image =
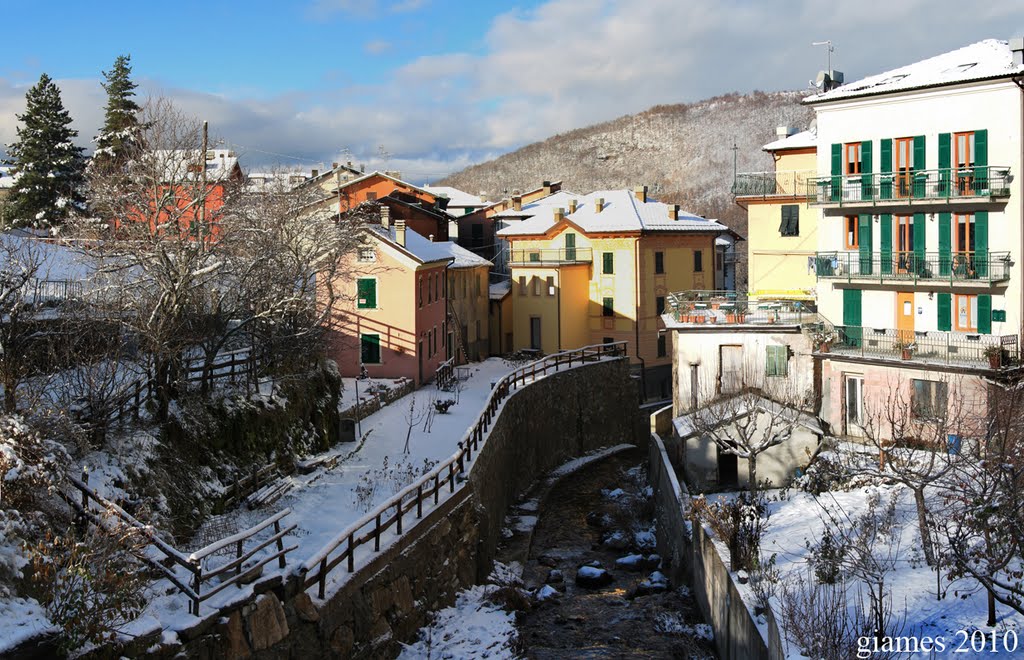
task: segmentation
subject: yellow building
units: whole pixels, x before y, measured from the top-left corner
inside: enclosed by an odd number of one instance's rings
[[[549,353],[607,341],[625,341],[634,364],[639,367],[647,395],[670,395],[671,360],[662,331],[661,317],[669,291],[715,288],[715,238],[730,231],[722,224],[680,211],[679,207],[648,199],[646,186],[632,190],[600,191],[568,200],[568,207],[540,207],[535,215],[497,233],[509,243],[509,262],[511,266],[514,350],[534,349]]]
[[[779,139],[762,147],[775,159],[775,169],[770,172],[737,173],[733,189],[738,204],[747,210],[748,288],[751,297],[762,299],[813,300],[816,281],[813,264],[817,243],[818,210],[809,208],[807,202],[807,180],[816,176],[816,136],[812,130],[791,134],[786,127],[779,127]]]

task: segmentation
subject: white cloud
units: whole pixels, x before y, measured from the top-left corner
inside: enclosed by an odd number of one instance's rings
[[[154,81],[141,80],[143,90],[173,96],[183,108],[211,121],[211,127],[258,165],[274,159],[267,152],[327,162],[347,148],[355,161],[370,164],[381,144],[415,181],[440,175],[474,161],[566,130],[646,109],[655,104],[696,100],[727,92],[802,88],[826,62],[825,48],[811,46],[812,41],[831,39],[836,47],[832,64],[852,80],[991,37],[1006,37],[1024,32],[1024,6],[993,2],[964,13],[960,0],[859,1],[801,0],[759,3],[739,0],[552,0],[529,11],[514,11],[497,16],[478,41],[481,53],[457,52],[415,58],[371,86],[339,88],[339,81],[325,79],[323,91],[266,98],[225,97],[179,89],[161,89]],[[86,145],[100,124],[104,97],[97,81],[59,80],[66,102]],[[380,0],[316,0],[309,12],[410,11],[424,4],[418,0],[387,2]],[[0,143],[14,139],[14,113],[22,111],[25,88],[0,79]]]

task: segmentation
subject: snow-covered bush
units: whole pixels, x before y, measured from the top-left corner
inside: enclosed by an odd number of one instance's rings
[[[857,656],[857,638],[869,634],[870,628],[858,606],[850,610],[847,605],[848,586],[844,583],[824,584],[817,582],[809,572],[804,575],[789,575],[782,581],[778,607],[779,619],[786,638],[795,645],[802,655],[823,660],[846,660]]]
[[[838,582],[842,574],[842,563],[845,557],[846,549],[841,540],[831,529],[827,528],[823,531],[821,538],[815,543],[807,542],[807,547],[810,552],[809,562],[814,571],[816,580],[822,584],[834,584]]]
[[[691,516],[697,524],[705,523],[709,525],[718,538],[726,543],[730,552],[731,571],[743,570],[751,571],[756,569],[760,562],[760,542],[767,529],[770,515],[764,495],[760,493],[752,496],[748,493],[741,493],[735,499],[710,503],[703,496],[692,499]]]
[[[391,466],[386,455],[381,467],[365,473],[360,479],[355,489],[355,506],[364,512],[368,512],[383,499],[398,492],[422,476],[430,472],[438,462],[424,458],[421,465],[417,466],[410,461],[399,460]]]
[[[49,492],[58,482],[69,457],[61,445],[44,439],[18,415],[2,415],[0,419],[0,508],[24,510],[35,508],[40,496]]]

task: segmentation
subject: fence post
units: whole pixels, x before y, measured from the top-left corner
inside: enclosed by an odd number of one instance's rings
[[[82,482],[86,485],[82,492],[81,502],[83,513],[79,514],[77,527],[79,532],[84,532],[87,526],[87,519],[84,512],[88,510],[88,495],[89,497],[88,483],[89,475],[87,466],[83,466],[82,473]]]
[[[439,472],[434,475],[434,505],[438,504],[439,500],[439,482],[440,484]]]
[[[193,615],[199,616],[200,596],[202,577],[202,563],[197,561],[194,563],[195,567],[193,581],[193,591],[195,596],[193,599]]]
[[[396,508],[396,534],[401,536],[402,532],[402,499],[401,496],[398,500]]]
[[[238,540],[236,544],[236,560],[241,558],[242,554],[243,546],[243,540]],[[241,574],[241,562],[236,567],[236,575]]]
[[[284,549],[284,545],[283,538],[279,537],[276,543],[279,554],[279,568],[283,569],[286,565],[285,557],[283,553]],[[281,531],[280,520],[274,522],[275,534],[279,535]]]
[[[350,533],[348,537],[348,553],[347,564],[348,572],[350,573],[354,571],[354,553],[355,549],[354,538],[354,534]]]
[[[417,518],[422,518],[422,484],[417,485]]]
[[[318,593],[318,597],[322,599],[325,597],[325,591],[327,567],[327,559],[326,556],[320,561]]]
[[[380,547],[380,535],[381,519],[381,515],[379,512],[376,516],[376,522],[374,530],[374,551],[379,553]]]
[[[449,463],[449,473],[450,493],[454,493],[455,488],[454,481],[454,463]]]

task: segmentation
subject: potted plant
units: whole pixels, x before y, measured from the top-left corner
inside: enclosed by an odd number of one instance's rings
[[[823,325],[810,333],[812,345],[817,348],[820,353],[828,353],[831,344],[835,342],[838,338],[836,331]]]
[[[992,345],[985,348],[984,351],[984,355],[989,359],[990,368],[995,369],[999,369],[1002,364],[1002,350],[1001,346]]]
[[[895,342],[894,347],[897,351],[899,351],[903,360],[909,360],[912,358],[912,354],[914,347],[913,343],[900,338]]]

